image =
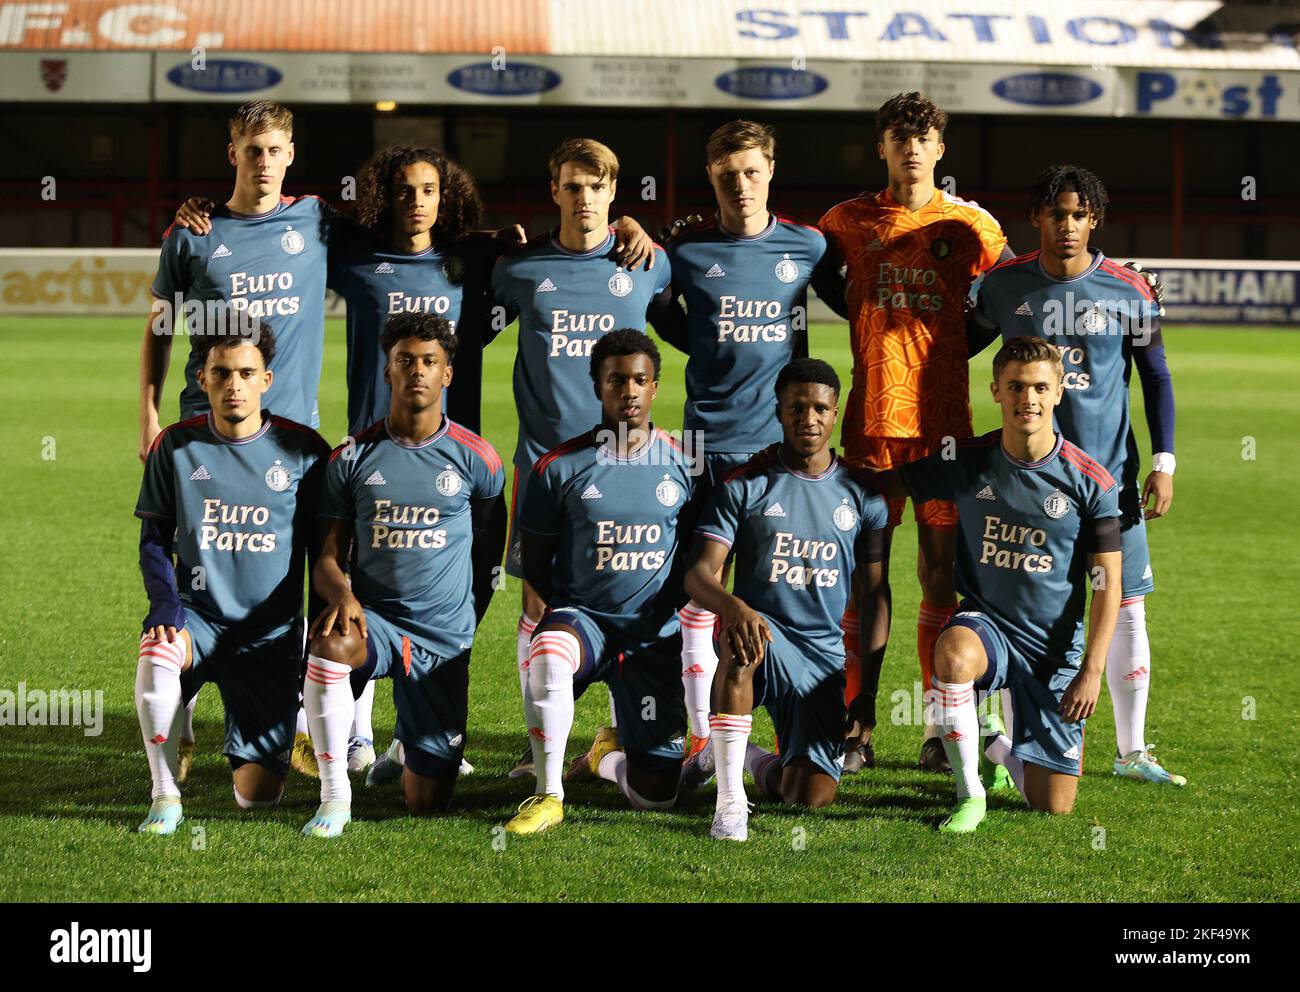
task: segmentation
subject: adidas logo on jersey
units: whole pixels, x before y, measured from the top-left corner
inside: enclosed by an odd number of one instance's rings
[[[977,493],[976,498],[986,500],[996,500],[996,497],[990,485],[987,485]]]
[[[213,259],[222,258],[231,256],[232,252],[222,242],[213,252],[210,257]]]
[[[386,481],[380,472],[377,470],[366,479],[364,484],[368,486],[386,485]]]
[[[879,251],[884,250],[884,246],[879,237],[875,237],[867,246],[867,250],[874,251]]]
[[[536,288],[536,293],[553,292],[557,291],[557,287],[555,285],[549,278],[545,278]]]
[[[392,274],[395,270],[391,264],[385,261],[380,263],[375,269],[375,274]]]
[[[705,274],[705,278],[713,278],[724,277],[726,274],[719,264],[714,263]]]
[[[777,502],[768,507],[764,512],[764,517],[784,517],[788,516],[778,501]]]
[[[594,484],[588,487],[581,495],[580,499],[585,500],[600,499],[604,496]]]
[[[1066,751],[1064,752],[1063,757],[1076,760],[1080,759],[1080,753],[1079,746],[1076,744]]]
[[[213,477],[202,463],[190,476],[190,481],[210,481]]]
[[[1027,301],[1021,303],[1014,312],[1016,316],[1034,316],[1034,312]]]

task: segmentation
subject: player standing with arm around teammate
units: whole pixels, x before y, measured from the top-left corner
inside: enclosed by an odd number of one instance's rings
[[[1095,709],[1122,595],[1118,483],[1099,463],[1054,430],[1053,415],[1064,390],[1060,351],[1040,338],[1018,337],[1006,342],[994,358],[991,391],[1002,412],[1002,429],[959,442],[952,460],[937,453],[882,474],[880,481],[892,497],[906,492],[919,502],[942,498],[958,505],[956,584],[964,600],[935,643],[933,686],[938,694],[936,723],[956,779],[957,806],[939,830],[970,833],[985,819],[986,801],[978,770],[979,753],[1005,768],[1032,809],[1053,813],[1071,813],[1082,768],[1085,720]],[[1010,739],[996,716],[988,716],[981,735],[974,692],[1010,688],[1016,714]]]
[[[573,722],[575,680],[606,682],[614,702],[618,733],[604,727],[584,759],[589,772],[616,783],[635,809],[667,809],[676,804],[687,720],[682,695],[677,611],[683,603],[681,533],[690,523],[691,474],[689,461],[678,445],[652,424],[652,405],[659,385],[660,357],[655,344],[640,330],[618,329],[594,343],[588,372],[601,406],[599,425],[548,452],[532,469],[525,487],[521,520],[523,568],[529,581],[548,606],[531,641],[525,673],[525,713],[536,770],[536,790],[504,828],[511,833],[538,834],[563,822],[564,751]]]
[[[802,357],[783,368],[776,379],[777,417],[784,436],[772,458],[756,459],[724,476],[702,511],[686,587],[693,599],[721,618],[721,661],[712,689],[711,752],[717,768],[718,790],[712,837],[746,841],[749,811],[742,780],[746,768],[764,795],[781,802],[823,806],[833,803],[841,770],[846,734],[844,650],[840,621],[852,587],[858,591],[862,616],[873,618],[883,580],[882,553],[889,509],[868,476],[844,465],[829,446],[838,413],[839,381],[832,367],[821,361]],[[767,706],[781,745],[779,757],[748,743],[754,706]],[[733,547],[737,549],[735,595],[729,594],[717,577],[724,559]],[[850,714],[848,733],[855,743],[867,728],[864,714]]]
[[[239,311],[224,310],[229,331],[200,338],[197,380],[211,409],[161,431],[149,449],[136,513],[141,519],[140,564],[151,606],[141,641],[135,688],[136,705],[152,777],[152,805],[140,832],[171,835],[182,820],[177,747],[186,701],[205,683],[217,682],[226,708],[225,752],[232,766],[235,802],[242,809],[274,806],[281,797],[294,730],[303,637],[302,593],[304,568],[328,445],[311,429],[263,411],[261,401],[272,385],[276,340],[270,329]]]
[[[322,554],[313,572],[313,588],[327,603],[311,627],[304,704],[320,771],[322,805],[302,833],[323,838],[339,836],[351,818],[346,756],[355,696],[368,679],[392,677],[397,711],[396,738],[402,742],[405,768],[402,781],[407,808],[414,814],[443,813],[449,804],[466,743],[470,651],[475,631],[488,606],[505,535],[504,472],[500,458],[484,439],[448,419],[442,412],[443,389],[451,382],[456,339],[446,319],[428,313],[401,313],[389,318],[382,336],[391,401],[388,415],[333,452],[326,470],[321,504]],[[353,553],[351,575],[343,570]]]
[[[1154,589],[1145,521],[1168,513],[1173,495],[1175,409],[1173,390],[1159,322],[1159,304],[1147,280],[1089,246],[1094,231],[1102,228],[1108,196],[1103,182],[1090,171],[1074,166],[1056,165],[1039,174],[1030,193],[1030,221],[1040,234],[1040,249],[996,266],[986,275],[970,323],[973,355],[996,337],[1038,335],[1063,351],[1065,392],[1054,417],[1061,434],[1095,456],[1120,485],[1123,597],[1106,670],[1118,737],[1114,774],[1138,780],[1180,786],[1187,780],[1162,768],[1145,739],[1145,718],[1151,671],[1150,647],[1145,618],[1145,596]],[[1138,368],[1153,451],[1153,468],[1138,490],[1141,462],[1130,416],[1130,363]]]

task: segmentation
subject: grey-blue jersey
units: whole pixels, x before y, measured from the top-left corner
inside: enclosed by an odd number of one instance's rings
[[[1028,659],[1047,659],[1072,665],[1080,658],[1084,642],[1084,619],[1088,582],[1088,556],[1093,551],[1118,550],[1118,526],[1114,534],[1114,547],[1092,547],[1097,521],[1119,517],[1118,485],[1102,465],[1058,434],[1052,452],[1033,464],[1015,459],[1002,448],[1000,429],[980,437],[958,440],[954,458],[942,451],[902,466],[902,477],[915,500],[943,499],[956,502],[958,513],[956,588],[976,609],[994,617],[1012,645]]]
[[[688,351],[684,428],[701,432],[705,452],[754,452],[782,438],[780,426],[774,417],[754,415],[775,405],[773,387],[778,371],[794,357],[807,355],[807,288],[814,268],[825,253],[826,243],[821,231],[773,214],[765,231],[745,238],[727,233],[716,217],[686,229],[665,247],[672,265],[673,291],[686,303]]]
[[[148,455],[135,515],[175,526],[175,576],[182,604],[208,620],[253,631],[280,632],[302,613],[305,554],[311,538],[322,475],[330,448],[314,430],[263,411],[262,429],[247,439],[228,440],[216,432],[208,412],[171,425],[157,436]]]
[[[634,456],[619,457],[598,428],[572,439],[544,455],[528,474],[520,523],[524,531],[558,540],[553,569],[552,608],[579,607],[602,623],[646,643],[672,634],[678,627],[676,612],[685,599],[681,591],[679,518],[693,495],[688,458],[673,439],[658,429]]]
[[[671,272],[666,255],[657,245],[654,269],[625,270],[614,258],[615,240],[612,231],[602,244],[585,253],[566,250],[554,236],[539,238],[499,259],[493,272],[493,290],[497,304],[505,308],[508,319],[519,318],[518,345],[512,385],[520,422],[514,465],[526,472],[538,458],[600,419],[601,410],[589,376],[590,354],[597,339],[612,330],[624,328],[644,329],[648,307],[668,288]]]
[[[777,463],[768,465],[753,461],[727,475],[703,509],[695,534],[736,549],[735,594],[753,609],[780,623],[787,638],[824,656],[843,658],[843,634],[839,623],[849,601],[854,570],[858,564],[873,559],[870,536],[888,525],[888,505],[867,479],[835,458],[826,472],[812,477]]]
[[[274,209],[259,215],[236,214],[223,205],[212,211],[210,233],[201,236],[173,224],[164,235],[157,274],[152,286],[153,296],[184,307],[187,326],[193,331],[202,329],[200,313],[204,301],[225,300],[265,320],[275,333],[276,349],[270,367],[276,376],[264,402],[291,421],[319,426],[317,396],[323,355],[324,301],[327,273],[327,242],[331,211],[319,197],[283,197]],[[207,397],[196,381],[201,359],[192,339],[180,405],[183,420],[208,409]]]
[[[321,517],[353,521],[354,563],[350,574],[352,589],[361,604],[419,636],[444,658],[452,658],[470,647],[476,626],[473,590],[471,503],[498,497],[504,484],[504,470],[499,456],[486,440],[445,417],[438,431],[418,445],[394,439],[383,420],[360,432],[351,444],[338,447],[329,459],[319,510]]]
[[[1065,394],[1054,413],[1056,427],[1065,437],[1096,458],[1109,473],[1128,487],[1136,483],[1141,463],[1129,413],[1132,347],[1145,345],[1158,331],[1158,306],[1145,280],[1096,251],[1088,269],[1078,276],[1059,280],[1045,271],[1038,251],[1003,262],[985,274],[978,297],[975,319],[985,327],[998,329],[1005,341],[1017,336],[1039,336],[1062,349]]]

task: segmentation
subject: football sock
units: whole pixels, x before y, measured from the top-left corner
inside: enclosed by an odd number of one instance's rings
[[[956,605],[938,606],[923,601],[919,607],[917,631],[918,654],[921,676],[921,684],[923,693],[933,685],[933,653],[938,636],[941,630],[956,610]],[[928,709],[922,708],[926,714],[923,741],[938,736],[938,728],[931,723]]]
[[[181,667],[184,663],[185,645],[179,641],[172,643],[142,636],[139,652],[135,690],[136,708],[152,779],[152,798],[156,800],[166,797],[179,798],[181,791],[175,780],[178,769],[179,734],[183,723],[184,706],[181,701]]]
[[[729,802],[746,800],[743,782],[745,767],[746,747],[752,726],[752,714],[736,715],[721,713],[715,713],[710,716],[710,729],[716,770],[717,790],[717,802],[719,806]]]
[[[305,711],[302,707],[300,697],[300,705],[297,713],[295,727],[295,736],[300,735],[309,735],[309,731]]]
[[[574,716],[573,680],[581,664],[581,647],[576,636],[566,631],[549,629],[536,636],[531,643],[525,697],[525,713],[536,772],[537,794],[549,794],[563,800],[564,755]]]
[[[861,661],[859,652],[860,636],[859,615],[856,610],[850,609],[843,614],[840,625],[842,630],[845,655],[845,672],[846,676],[845,705],[851,704],[861,691]]]
[[[182,739],[192,742],[195,740],[195,735],[193,723],[193,716],[197,701],[197,691],[184,708],[184,713],[179,735]]]
[[[1005,734],[998,734],[985,738],[984,754],[989,760],[1006,768],[1020,794],[1024,797],[1024,762],[1012,753],[1012,742]]]
[[[348,741],[354,710],[350,679],[351,667],[309,654],[303,697],[310,735],[318,763],[321,786],[321,803],[351,803],[351,787],[347,772],[347,757]]]
[[[256,801],[247,799],[240,794],[237,787],[233,787],[234,798],[237,806],[242,810],[248,810],[270,808],[277,807],[283,795],[283,791],[273,800]]]
[[[755,744],[749,743],[746,748],[745,759],[745,765],[751,776],[761,792],[768,798],[779,802],[782,798],[779,794],[779,780],[775,788],[770,788],[769,775],[774,763],[780,763],[780,756],[764,749]]]
[[[598,773],[601,778],[616,783],[633,808],[645,810],[665,810],[673,808],[676,804],[676,796],[666,800],[656,801],[647,799],[639,794],[629,783],[627,777],[627,759],[624,751],[616,750],[605,755],[601,760],[598,767]]]
[[[709,717],[711,686],[718,664],[718,657],[713,644],[713,633],[716,615],[701,608],[692,601],[680,611],[682,642],[682,684],[691,733],[697,738],[709,737]]]
[[[980,749],[979,725],[974,698],[973,681],[961,683],[948,683],[935,678],[934,687],[939,692],[939,724],[937,728],[954,775],[958,799],[986,796],[978,773],[978,761]]]
[[[1121,604],[1107,659],[1106,674],[1115,720],[1118,753],[1120,757],[1145,748],[1145,720],[1150,682],[1150,646],[1146,627],[1144,598]]]
[[[374,738],[372,715],[376,683],[372,680],[367,682],[366,686],[362,693],[355,701],[351,736],[364,738],[373,742]]]
[[[516,652],[521,698],[525,696],[528,677],[530,642],[536,627],[536,622],[528,618],[526,614],[521,613],[519,619],[517,627],[517,648]]]

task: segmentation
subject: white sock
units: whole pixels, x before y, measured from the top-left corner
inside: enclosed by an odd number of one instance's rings
[[[681,660],[684,695],[691,733],[697,738],[708,737],[711,687],[718,664],[718,657],[713,644],[713,633],[716,615],[701,608],[692,601],[680,611],[682,646]]]
[[[195,741],[195,735],[193,723],[193,716],[197,701],[197,691],[195,694],[184,708],[184,713],[179,735],[183,739],[191,742]]]
[[[564,800],[563,780],[565,750],[574,719],[573,679],[581,663],[581,647],[576,636],[566,631],[547,630],[533,638],[528,665],[528,677],[525,689],[525,712],[536,772],[536,794],[550,794]]]
[[[521,613],[517,626],[516,656],[521,698],[526,697],[529,665],[530,642],[536,627],[536,622],[528,618],[526,614]]]
[[[946,683],[935,676],[934,687],[939,693],[938,730],[956,781],[956,798],[985,797],[985,791],[978,774],[978,759],[980,751],[979,723],[974,698],[973,681],[961,683]]]
[[[618,725],[617,714],[617,709],[614,696],[611,689],[608,692],[609,714],[609,723],[610,727],[616,730]]]
[[[375,681],[368,681],[361,695],[355,701],[351,736],[364,738],[373,741],[374,735],[372,720],[372,715],[375,691]]]
[[[743,780],[745,766],[746,748],[752,727],[752,714],[738,715],[715,713],[710,716],[710,728],[716,772],[718,806],[735,801],[746,801]]]
[[[295,735],[309,735],[309,730],[305,711],[302,707],[300,697],[300,706],[297,713],[295,729]]]
[[[180,641],[173,643],[142,637],[139,652],[135,690],[136,708],[152,779],[152,798],[178,797],[182,794],[175,780],[178,769],[178,747],[184,712],[180,679],[185,653],[184,643]]]
[[[781,798],[767,789],[765,784],[771,764],[781,761],[779,756],[752,743],[746,745],[745,766],[762,795],[778,800]]]
[[[1020,794],[1024,797],[1024,762],[1012,753],[1012,742],[1006,735],[998,734],[985,739],[984,753],[987,758],[996,764],[1003,765],[1008,771]]]
[[[351,787],[347,772],[347,755],[349,732],[354,710],[350,679],[351,667],[309,654],[303,697],[303,707],[306,713],[310,735],[318,762],[321,786],[321,802],[351,803]]]
[[[283,795],[283,788],[280,794],[273,800],[256,801],[247,799],[243,797],[236,785],[233,789],[234,797],[237,807],[243,810],[247,810],[269,808],[274,808],[278,805]]]
[[[625,751],[612,751],[604,756],[599,763],[598,772],[601,778],[616,783],[634,809],[647,810],[663,810],[672,809],[676,803],[676,795],[669,799],[658,801],[649,800],[639,794],[627,781],[627,761]]]
[[[1002,688],[999,692],[1001,715],[1007,737],[1014,741],[1014,712],[1010,688]]]
[[[1140,599],[1121,605],[1107,659],[1106,670],[1108,686],[1114,713],[1118,751],[1121,757],[1145,747],[1145,720],[1150,682],[1150,646],[1145,621],[1145,601]]]

